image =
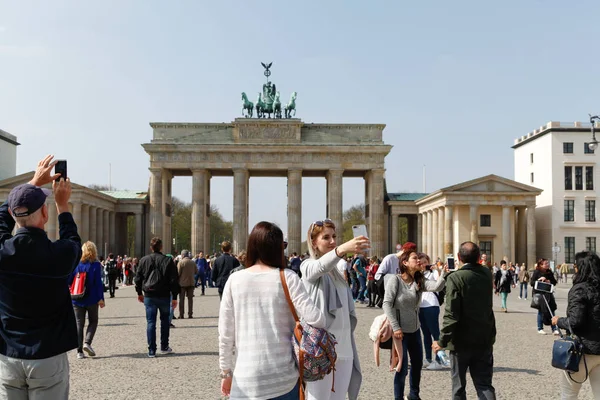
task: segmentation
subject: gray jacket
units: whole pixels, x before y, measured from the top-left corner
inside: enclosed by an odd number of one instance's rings
[[[337,292],[333,279],[329,272],[337,273],[336,266],[340,259],[336,254],[334,249],[318,259],[308,259],[303,261],[300,268],[302,275],[302,280],[309,295],[317,307],[322,310],[326,318],[326,329],[329,329],[336,317],[336,314],[341,311],[342,304]],[[359,358],[356,346],[354,334],[357,323],[357,319],[352,295],[349,288],[347,291],[350,317],[352,345],[354,361],[352,373],[348,391],[349,400],[357,400],[362,381],[362,375]]]

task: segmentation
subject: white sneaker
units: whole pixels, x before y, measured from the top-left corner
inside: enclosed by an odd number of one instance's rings
[[[522,299],[522,297],[520,296],[518,296],[518,299]]]
[[[558,330],[554,330],[553,333],[553,335],[558,336],[560,336],[560,334]]]
[[[78,351],[77,355],[77,359],[85,359],[85,357],[84,353],[81,352],[80,354]]]
[[[427,360],[424,360],[423,363],[423,368],[425,369],[429,367],[430,364],[431,366],[431,362]]]
[[[546,335],[546,332],[542,329],[537,332],[542,335]]]
[[[173,352],[172,348],[168,347],[168,348],[163,350],[163,349],[160,350],[160,354],[163,355],[167,355],[173,353]]]
[[[434,361],[425,369],[430,370],[440,370],[444,368],[438,361]]]
[[[83,349],[88,355],[92,357],[96,356],[96,354],[92,347],[88,344],[87,343],[83,345]]]

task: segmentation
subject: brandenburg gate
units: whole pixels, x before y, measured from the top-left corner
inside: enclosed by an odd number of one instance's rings
[[[165,253],[171,252],[172,241],[171,224],[171,181],[174,176],[192,176],[192,223],[191,252],[209,249],[210,228],[209,224],[211,176],[233,176],[233,252],[244,250],[249,232],[248,215],[249,177],[287,177],[288,252],[300,252],[306,233],[302,231],[302,177],[325,177],[327,181],[327,209],[324,216],[334,220],[338,230],[338,237],[342,237],[342,199],[343,177],[361,177],[365,179],[365,200],[368,231],[372,244],[371,254],[384,256],[387,251],[385,239],[387,226],[384,214],[384,159],[393,147],[383,142],[384,124],[321,124],[305,123],[291,116],[290,103],[285,108],[285,118],[281,117],[281,105],[277,113],[279,97],[274,85],[267,80],[256,106],[258,118],[251,118],[254,107],[243,93],[245,109],[249,102],[248,117],[235,119],[232,123],[151,123],[153,138],[150,143],[141,145],[150,156],[150,233],[163,239]],[[291,96],[294,110],[296,92]],[[270,66],[264,65],[268,79]],[[273,112],[274,119],[265,116]]]

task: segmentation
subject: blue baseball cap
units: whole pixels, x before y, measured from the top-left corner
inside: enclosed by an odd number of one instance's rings
[[[13,188],[8,197],[8,206],[14,217],[22,217],[29,216],[42,207],[45,202],[47,197],[52,194],[52,191],[48,189],[38,187],[31,184],[23,184]],[[19,212],[15,212],[16,209],[24,209]]]

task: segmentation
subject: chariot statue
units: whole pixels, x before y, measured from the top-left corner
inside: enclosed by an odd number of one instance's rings
[[[244,91],[242,94],[242,114],[244,117],[251,118],[253,117],[253,108],[255,108],[257,118],[271,118],[271,114],[276,119],[281,119],[283,109],[285,112],[285,118],[291,118],[292,110],[295,117],[296,107],[295,101],[297,96],[297,92],[293,92],[289,103],[283,108],[280,98],[280,93],[277,89],[275,84],[269,80],[271,74],[270,67],[272,66],[272,62],[267,64],[262,62],[261,63],[265,70],[264,74],[268,80],[263,84],[262,91],[258,93],[258,97],[255,104],[249,101]]]

